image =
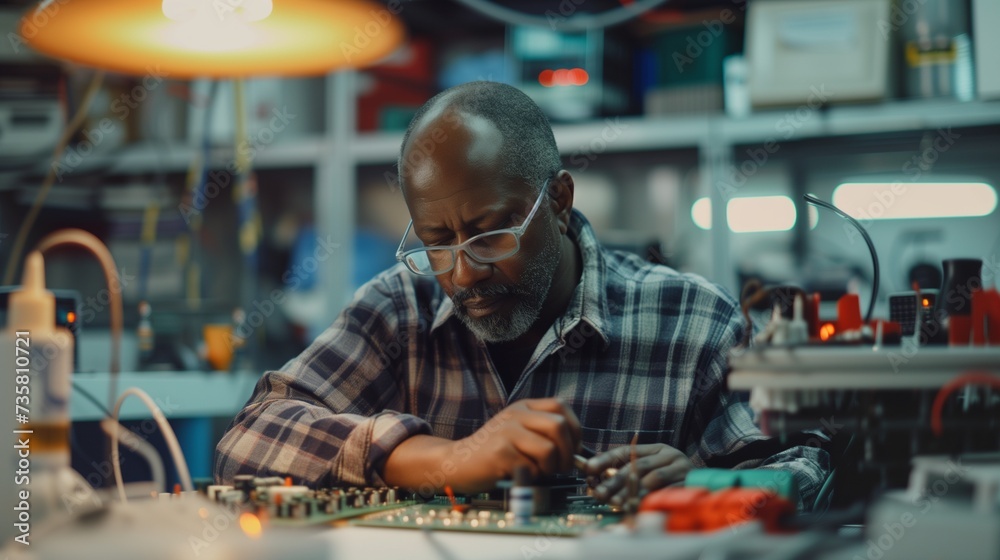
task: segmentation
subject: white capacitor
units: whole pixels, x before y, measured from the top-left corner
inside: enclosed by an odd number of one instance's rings
[[[291,498],[298,497],[304,497],[309,493],[309,488],[305,486],[273,486],[271,487],[267,487],[268,499],[269,503],[275,503],[277,495],[282,495],[282,504],[287,504]]]

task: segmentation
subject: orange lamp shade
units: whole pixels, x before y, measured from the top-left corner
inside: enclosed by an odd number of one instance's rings
[[[399,12],[396,4],[383,5],[361,0],[272,0],[266,0],[270,13],[261,19],[242,16],[251,0],[56,0],[32,8],[22,17],[19,32],[26,43],[41,53],[83,65],[126,74],[162,76],[181,79],[201,77],[232,78],[258,75],[295,76],[323,74],[339,68],[364,66],[374,63],[392,53],[405,39],[405,29],[393,12]],[[197,15],[185,13],[186,19],[169,19],[165,13],[173,2],[185,7],[198,6]]]

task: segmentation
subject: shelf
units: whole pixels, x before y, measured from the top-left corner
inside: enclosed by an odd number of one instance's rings
[[[726,380],[729,388],[736,391],[745,391],[755,388],[783,390],[849,389],[920,389],[939,388],[958,375],[972,371],[1000,373],[1000,348],[986,347],[953,348],[947,347],[913,347],[908,346],[888,346],[875,350],[870,346],[844,347],[816,347],[755,349],[730,356],[731,372]]]
[[[840,106],[817,112],[804,107],[799,112],[795,107],[758,112],[740,120],[719,114],[689,116],[617,117],[576,124],[555,124],[553,130],[561,155],[569,157],[595,157],[601,154],[684,148],[794,141],[813,138],[1000,124],[1000,102],[958,102],[947,100],[915,100],[866,105]],[[191,144],[143,142],[113,152],[93,154],[74,165],[67,165],[70,174],[97,171],[117,175],[185,171],[199,151]],[[334,141],[324,135],[277,142],[259,149],[253,162],[254,168],[263,169],[316,166],[335,151]],[[369,132],[355,135],[345,148],[354,164],[389,164],[397,159],[403,134],[399,132]],[[233,151],[229,146],[211,149],[211,160],[213,168],[224,168],[232,161]],[[47,170],[48,162],[38,166],[38,174]]]
[[[251,394],[260,374],[255,372],[174,372],[122,372],[118,378],[118,394],[130,387],[138,387],[147,392],[159,406],[168,419],[204,417],[233,417],[239,412]],[[106,406],[110,373],[79,373],[73,375],[73,381]],[[104,412],[75,388],[70,401],[70,417],[75,421],[95,421],[104,418]],[[151,418],[151,414],[138,398],[130,397],[122,404],[121,419],[140,419]]]
[[[74,174],[97,172],[114,175],[121,175],[166,172],[186,172],[191,162],[201,151],[190,144],[153,142],[142,142],[129,145],[117,150],[80,157],[67,151],[62,160],[63,181],[72,181]],[[259,169],[299,167],[313,167],[331,152],[330,144],[325,137],[319,136],[283,141],[257,148],[252,167]],[[210,150],[210,160],[212,168],[223,169],[232,164],[234,152],[231,147],[215,147]],[[45,174],[50,164],[48,160],[37,166],[37,174]]]
[[[1000,124],[1000,102],[957,102],[949,100],[914,100],[876,104],[832,107],[823,111],[816,111],[804,106],[801,112],[795,107],[758,112],[740,120],[719,114],[697,116],[619,117],[578,124],[554,125],[553,129],[560,151],[564,156],[663,149],[698,148],[711,144],[724,145],[793,141],[811,138]],[[358,134],[350,149],[357,164],[389,163],[397,159],[402,136],[400,132],[376,132]]]
[[[834,107],[822,112],[813,111],[806,108],[800,113],[795,107],[754,114],[744,119],[719,118],[721,139],[730,144],[745,144],[763,142],[773,139],[779,142],[787,140],[792,141],[810,138],[924,130],[941,128],[992,125],[1000,124],[1000,102],[959,102],[948,100],[914,100],[889,102],[875,105],[849,105]]]

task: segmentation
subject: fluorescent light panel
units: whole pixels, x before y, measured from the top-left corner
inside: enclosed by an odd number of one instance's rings
[[[840,184],[835,190],[833,196],[833,204],[858,220],[949,218],[987,216],[995,211],[998,200],[996,190],[990,184],[979,182],[898,183],[882,182],[854,182]]]
[[[797,214],[794,202],[788,196],[762,196],[760,197],[740,197],[731,199],[727,204],[727,222],[731,231],[738,233],[787,231],[794,227],[797,219]],[[692,219],[699,228],[710,231],[712,225],[712,201],[708,196],[695,201],[691,210]],[[818,214],[814,208],[810,207],[809,212],[810,227],[814,228],[818,220]]]

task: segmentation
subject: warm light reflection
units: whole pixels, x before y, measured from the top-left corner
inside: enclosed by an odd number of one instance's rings
[[[826,341],[830,339],[835,333],[835,326],[831,323],[826,323],[820,328],[819,335],[821,341]]]
[[[563,68],[554,70],[550,69],[546,69],[541,71],[538,76],[538,83],[544,87],[567,86],[581,86],[586,84],[589,80],[589,74],[584,68],[577,68],[567,69]]]
[[[239,526],[248,537],[255,539],[260,537],[262,532],[262,526],[258,517],[251,513],[242,513],[239,518]]]
[[[858,220],[972,217],[985,216],[993,213],[997,206],[997,193],[991,185],[979,182],[898,183],[880,182],[855,182],[838,185],[833,194],[833,204]]]

